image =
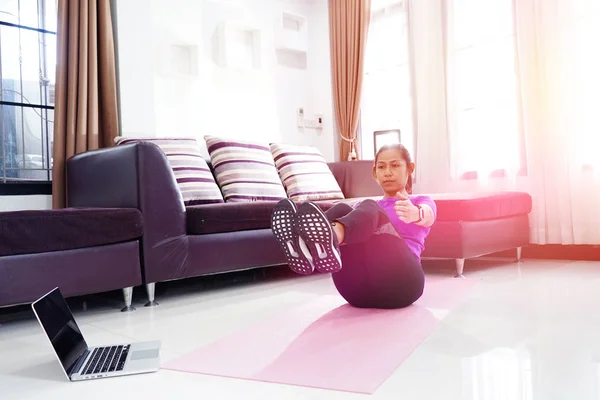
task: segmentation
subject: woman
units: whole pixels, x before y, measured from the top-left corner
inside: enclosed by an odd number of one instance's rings
[[[340,202],[324,213],[313,203],[307,202],[297,207],[288,198],[279,202],[272,215],[271,227],[286,256],[288,264],[293,271],[306,275],[311,274],[315,269],[320,272],[331,272],[334,283],[339,292],[350,305],[362,308],[403,308],[413,303],[423,294],[424,276],[420,259],[425,240],[436,218],[436,205],[429,196],[412,196],[412,174],[415,167],[406,148],[399,144],[383,146],[376,154],[373,169],[373,176],[385,193],[381,200],[365,200],[353,207]]]

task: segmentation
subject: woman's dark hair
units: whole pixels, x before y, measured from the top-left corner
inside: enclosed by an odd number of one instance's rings
[[[376,154],[374,163],[376,164],[380,155],[383,151],[387,151],[389,150],[396,151],[400,152],[401,156],[405,161],[407,166],[412,162],[410,154],[407,148],[403,145],[399,143],[395,143],[393,144],[388,144],[383,146],[378,150]],[[408,179],[406,185],[406,190],[408,194],[412,194],[412,175],[409,174]]]

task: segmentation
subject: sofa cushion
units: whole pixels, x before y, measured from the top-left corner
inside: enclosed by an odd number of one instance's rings
[[[317,148],[310,146],[302,146],[286,144],[274,144],[273,142],[270,146],[276,166],[289,198],[296,201],[317,200],[327,200],[344,199],[344,195],[325,159]]]
[[[0,212],[0,256],[37,253],[76,249],[118,243],[136,239],[142,236],[142,216],[138,209],[101,209],[65,208],[67,209]]]
[[[262,229],[270,228],[270,218],[277,201],[256,201],[254,202],[236,202],[217,205],[213,204],[190,206],[187,207],[187,224],[188,234],[200,234],[230,232],[243,230]]]
[[[205,139],[217,182],[223,193],[226,202],[248,202],[264,200],[279,200],[287,197],[276,168],[268,145],[228,139],[224,139],[207,135]]]
[[[203,157],[199,146],[195,139],[185,138],[147,138],[139,139],[122,137],[117,139],[117,145],[129,144],[142,141],[156,144],[165,154],[171,166],[184,201],[185,205],[216,203],[224,203],[222,194],[206,161]]]
[[[273,210],[278,201],[257,201],[255,202],[238,202],[222,204],[211,204],[192,206],[187,206],[187,224],[188,234],[193,235],[213,233],[235,232],[235,231],[259,229],[270,229],[270,221]],[[314,202],[322,209],[327,210],[335,203],[329,201]],[[297,206],[301,203],[296,203]]]
[[[489,192],[481,193],[474,192],[470,193],[459,193],[429,194],[436,203],[437,209],[437,220],[442,221],[478,221],[496,219],[526,214],[530,213],[532,208],[532,198],[528,193],[520,192]]]

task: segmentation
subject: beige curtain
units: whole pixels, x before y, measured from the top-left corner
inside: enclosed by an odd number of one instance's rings
[[[356,134],[360,112],[360,104],[362,88],[364,58],[371,11],[371,0],[329,0],[330,45],[335,115],[341,137],[340,150],[340,160],[358,158],[358,153],[356,143]]]
[[[65,162],[73,155],[87,151],[111,146],[118,132],[118,119],[116,73],[113,31],[109,0],[58,0],[57,62],[56,91],[53,156],[53,208],[61,208],[66,206],[66,177]]]

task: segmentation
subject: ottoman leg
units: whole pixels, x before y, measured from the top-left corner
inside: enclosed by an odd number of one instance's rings
[[[520,262],[521,261],[522,251],[522,247],[518,247],[517,250],[517,262]]]
[[[465,259],[455,259],[456,266],[456,270],[457,274],[456,273],[455,278],[464,278],[463,273]]]
[[[135,311],[135,309],[132,305],[132,297],[133,287],[129,287],[122,289],[125,303],[126,306],[120,311],[124,312],[128,312]]]

